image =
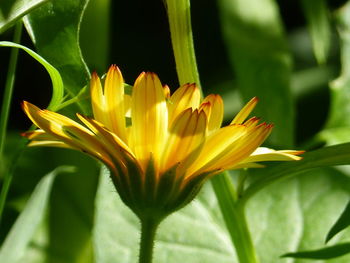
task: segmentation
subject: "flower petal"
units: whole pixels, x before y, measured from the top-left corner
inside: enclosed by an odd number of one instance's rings
[[[188,169],[186,173],[188,175],[192,175],[198,170],[204,167],[209,163],[214,163],[220,160],[221,156],[229,151],[234,143],[240,138],[246,134],[247,128],[243,125],[231,125],[220,129],[210,135],[209,135],[201,152],[197,159],[194,162]]]
[[[43,130],[50,135],[70,146],[76,149],[79,149],[86,152],[102,161],[111,167],[114,166],[107,152],[103,148],[101,144],[95,137],[93,133],[81,125],[70,119],[60,114],[46,110],[41,110],[37,107],[27,102],[23,102],[22,108],[35,125]]]
[[[104,115],[105,99],[103,94],[103,90],[100,79],[97,74],[96,72],[93,72],[91,77],[90,84],[90,89],[91,101],[93,112],[94,118],[100,122],[102,123],[106,123],[107,122],[105,114]]]
[[[175,164],[181,163],[179,170],[184,169],[193,162],[193,161],[198,155],[205,138],[206,130],[207,118],[204,112],[196,110],[192,112],[192,109],[188,109],[178,116],[178,117],[174,122],[169,132],[169,136],[167,142],[167,146],[163,154],[163,164],[161,170],[166,171],[172,168]]]
[[[215,156],[212,157],[212,159],[206,161],[206,163],[203,162],[203,166],[197,168],[197,171],[192,171],[193,175],[189,174],[189,176],[195,176],[198,174],[206,173],[212,171],[229,169],[238,164],[242,160],[247,157],[259,146],[260,146],[270,133],[273,126],[264,123],[257,126],[251,130],[245,127],[245,133],[241,136],[240,136],[226,147],[222,147],[220,150],[215,152]],[[221,140],[218,137],[217,140]],[[207,150],[210,151],[210,148]]]
[[[40,146],[57,147],[74,149],[78,150],[77,149],[71,146],[70,146],[63,142],[59,140],[55,137],[47,133],[43,130],[39,129],[39,130],[25,132],[21,134],[23,136],[27,138],[32,141],[27,145],[30,146]]]
[[[116,135],[101,124],[94,120],[81,115],[77,114],[78,118],[91,130],[103,145],[108,152],[113,158],[114,163],[117,163],[122,170],[124,170],[124,173],[127,173],[127,169],[126,165],[127,161],[132,161],[135,165],[139,165],[135,157],[129,147]]]
[[[239,124],[243,122],[249,115],[255,107],[258,102],[258,98],[256,97],[254,97],[247,103],[235,117],[232,121],[231,124]]]
[[[251,155],[256,149],[258,147],[262,144],[271,132],[273,125],[262,123],[251,130],[244,136],[243,136],[232,145],[232,148],[217,162],[210,167],[209,164],[207,169],[211,169],[215,170],[219,168],[224,169],[230,169],[244,159]]]
[[[119,69],[114,64],[109,68],[104,85],[104,91],[102,91],[101,83],[99,79],[96,74],[92,74],[91,85],[91,94],[93,110],[95,119],[99,121],[103,124],[110,130],[116,134],[124,141],[126,141],[126,127],[124,97],[124,83],[122,75]]]
[[[302,157],[296,156],[305,152],[303,151],[283,150],[275,151],[277,150],[267,148],[265,147],[259,147],[247,158],[240,162],[243,163],[259,162],[264,161],[287,161],[298,160],[302,159]]]
[[[137,158],[140,162],[143,169],[145,169],[152,153],[155,164],[156,170],[159,166],[159,162],[161,153],[166,142],[167,131],[168,127],[168,115],[164,91],[160,81],[155,73],[142,73],[135,82],[132,95],[132,121],[130,140],[130,146]]]
[[[211,94],[204,99],[201,105],[200,109],[204,110],[204,111],[208,117],[208,132],[210,133],[220,128],[222,123],[223,119],[224,110],[223,101],[220,95],[217,95]]]
[[[168,103],[169,117],[169,126],[173,122],[180,113],[189,108],[195,109],[199,107],[200,99],[200,91],[196,85],[197,84],[185,84],[179,88],[174,92],[170,98]]]

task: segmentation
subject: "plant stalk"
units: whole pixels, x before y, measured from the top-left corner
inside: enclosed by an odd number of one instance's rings
[[[145,220],[141,220],[141,233],[140,248],[139,259],[139,263],[150,263],[152,262],[153,254],[154,243],[156,234],[157,226],[158,228],[159,223],[153,219],[143,219]]]
[[[176,65],[177,74],[179,79],[180,85],[187,83],[197,83],[202,93],[194,48],[192,32],[190,8],[190,0],[165,0],[167,9],[172,43]],[[244,207],[244,203],[240,203],[228,173],[224,174],[215,176],[212,180],[212,184],[222,212],[225,222],[233,243],[236,249],[240,263],[259,263],[247,224]]]
[[[1,110],[0,121],[0,174],[3,174],[3,183],[2,188],[0,194],[0,225],[2,218],[3,212],[9,189],[12,181],[12,177],[13,173],[10,169],[6,168],[4,157],[4,152],[8,121],[13,92],[15,79],[15,74],[17,63],[19,50],[17,48],[13,48],[11,51],[8,71],[5,86]],[[21,42],[20,41],[22,30],[22,21],[19,21],[15,27],[13,42],[17,43]]]
[[[253,244],[249,229],[247,223],[245,212],[245,208],[244,203],[240,202],[235,191],[233,186],[232,181],[228,173],[226,173],[213,177],[211,181],[214,190],[219,203],[220,208],[224,218],[225,223],[230,235],[232,241],[236,250],[238,258],[240,263],[259,263],[259,261]]]
[[[190,0],[165,0],[167,10],[171,36],[172,45],[173,49],[178,77],[181,86],[182,85],[188,83],[196,83],[200,88],[200,80],[196,60],[195,53],[192,30],[191,21],[190,4]]]
[[[6,133],[9,115],[12,98],[14,86],[15,78],[15,74],[17,63],[18,53],[19,51],[16,47],[11,50],[10,58],[5,87],[2,103],[1,111],[0,124],[0,157],[3,161],[3,154],[6,136]],[[22,29],[22,22],[20,22],[16,25],[14,33],[13,42],[17,43],[20,41]]]

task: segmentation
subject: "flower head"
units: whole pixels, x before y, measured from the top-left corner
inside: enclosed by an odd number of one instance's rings
[[[284,160],[299,160],[301,151],[280,151],[259,147],[269,135],[273,125],[259,122],[259,118],[247,118],[259,100],[254,98],[246,104],[228,126],[221,128],[223,117],[223,101],[219,95],[209,95],[201,103],[199,88],[194,84],[184,84],[171,95],[168,87],[162,85],[155,73],[141,73],[135,82],[131,95],[125,91],[123,78],[118,68],[113,65],[109,70],[102,86],[100,78],[94,73],[91,80],[91,100],[94,118],[90,118],[79,114],[77,116],[84,126],[60,114],[46,110],[42,110],[27,102],[23,102],[23,109],[39,130],[24,134],[31,140],[30,145],[64,147],[80,150],[102,161],[110,169],[113,182],[122,199],[140,218],[149,217],[162,218],[185,205],[193,199],[206,179],[224,170],[248,167],[260,167],[259,161]]]

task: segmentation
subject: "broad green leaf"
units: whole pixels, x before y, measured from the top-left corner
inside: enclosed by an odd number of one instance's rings
[[[86,9],[81,25],[80,35],[81,37],[81,48],[86,62],[90,69],[95,70],[101,74],[106,72],[110,61],[109,57],[110,53],[111,32],[110,28],[111,18],[112,13],[111,10],[111,0],[91,0]]]
[[[187,208],[183,209],[167,218],[161,225],[156,238],[155,257],[154,262],[157,263],[165,262],[170,263],[174,262],[211,263],[236,262],[230,239],[222,222],[213,193],[206,189],[210,193],[207,200],[204,198],[191,203]],[[140,226],[137,217],[122,203],[111,182],[108,177],[108,173],[105,169],[101,175],[99,187],[96,202],[96,206],[95,225],[93,233],[96,262],[102,263],[113,262],[133,263],[137,261],[138,255],[139,233]]]
[[[221,0],[218,1],[223,34],[229,57],[237,79],[237,83],[244,100],[246,101],[255,96],[259,97],[260,101],[254,114],[263,118],[265,121],[274,123],[276,127],[270,138],[271,143],[277,145],[292,145],[293,141],[294,113],[294,107],[290,89],[291,65],[291,57],[283,30],[283,27],[276,2],[273,0]]]
[[[48,2],[48,0],[2,0],[0,3],[0,33],[4,32],[7,29],[13,25],[17,20],[22,18],[25,15],[41,5]]]
[[[326,62],[330,46],[331,40],[331,34],[329,17],[327,4],[326,0],[301,0],[303,10],[308,22],[308,25],[312,40],[314,53],[318,63],[322,64]]]
[[[11,229],[0,250],[0,262],[6,262],[10,263],[23,262],[26,250],[38,227],[43,220],[46,211],[53,182],[57,174],[64,172],[72,172],[72,167],[59,167],[49,174],[42,178],[34,190],[24,209]]]
[[[341,243],[343,244],[339,244],[332,246],[319,249],[310,251],[303,251],[291,253],[284,254],[283,257],[303,258],[312,259],[330,259],[339,257],[344,255],[350,253],[350,243]]]
[[[350,2],[347,2],[336,14],[336,23],[340,38],[341,66],[341,74],[337,79],[330,83],[331,96],[331,100],[329,118],[325,129],[319,134],[320,138],[326,141],[328,145],[331,144],[341,143],[350,141],[350,133],[348,132],[350,128],[350,118],[345,117],[350,115],[350,47]]]
[[[307,152],[302,155],[303,159],[299,161],[287,162],[270,166],[260,170],[260,169],[255,170],[251,177],[257,179],[251,183],[245,191],[243,198],[247,199],[263,188],[267,185],[279,180],[285,179],[295,175],[315,168],[331,166],[342,165],[350,164],[350,143],[349,143],[326,147],[315,151]]]
[[[30,13],[25,19],[25,25],[30,36],[39,54],[43,57],[61,73],[65,89],[72,98],[88,83],[90,76],[89,71],[86,66],[82,56],[79,44],[79,35],[80,25],[84,11],[89,0],[79,0],[75,1],[67,0],[61,0],[59,1],[52,1],[48,4],[41,7]],[[90,108],[87,101],[81,101],[77,103],[85,113],[88,113]]]
[[[49,74],[52,82],[52,97],[50,102],[47,108],[53,110],[53,111],[57,109],[62,102],[63,101],[64,89],[62,79],[60,73],[48,62],[42,57],[30,49],[22,45],[11,42],[5,41],[0,41],[0,46],[6,47],[10,47],[19,48],[25,51],[26,52],[41,64],[43,65]]]
[[[291,251],[301,251],[324,247],[324,239],[328,230],[341,212],[345,203],[348,201],[348,197],[350,193],[350,178],[334,169],[328,168],[324,169],[316,169],[302,174],[298,177],[271,185],[267,187],[248,202],[248,216],[251,227],[251,232],[256,245],[261,262],[286,263],[307,263],[307,260],[294,259],[283,259],[279,256]],[[347,242],[350,236],[350,232],[347,230],[342,232],[333,240],[332,245],[336,242]],[[350,262],[350,255],[333,260],[318,261],[318,263],[346,263]]]
[[[350,179],[334,169],[319,169],[312,172],[305,173],[300,179],[294,179],[271,185],[257,194],[247,204],[247,212],[253,240],[257,247],[257,251],[261,262],[286,263],[304,263],[303,261],[288,259],[281,259],[279,256],[288,252],[313,247],[319,247],[323,245],[326,232],[343,208],[343,203],[347,202],[350,191]],[[162,223],[158,232],[155,250],[155,263],[165,262],[170,263],[176,262],[207,263],[238,263],[214,194],[210,188],[210,184],[206,184],[197,198],[185,208],[173,214]],[[93,234],[96,263],[115,262],[132,263],[137,262],[139,238],[139,221],[132,213],[120,200],[106,172],[102,172],[96,202],[95,228]],[[349,238],[349,231],[344,231],[337,236],[337,241]],[[349,256],[339,261],[325,261],[329,263],[349,263]]]
[[[349,202],[339,218],[338,218],[337,222],[333,225],[328,234],[327,233],[326,242],[327,242],[330,240],[338,233],[349,226],[350,224],[350,202]]]

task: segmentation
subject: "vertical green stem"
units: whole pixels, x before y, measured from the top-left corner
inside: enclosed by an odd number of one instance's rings
[[[190,0],[165,0],[167,10],[170,29],[172,44],[173,49],[175,58],[177,72],[180,84],[191,83],[195,83],[200,87],[200,81],[197,66],[194,48],[193,38],[192,33],[191,18],[190,7]]]
[[[233,186],[232,181],[228,173],[224,173],[224,174],[216,176],[211,180],[213,188],[217,197],[221,211],[223,215],[226,225],[231,237],[231,239],[235,247],[239,261],[241,263],[257,263],[259,262],[252,240],[247,223],[245,212],[245,207],[243,203],[238,200]]]
[[[10,108],[12,97],[15,78],[15,72],[17,63],[18,53],[18,49],[14,48],[11,52],[9,65],[5,87],[4,95],[2,103],[0,122],[0,173],[4,174],[2,188],[0,194],[0,225],[2,218],[3,212],[7,196],[12,180],[12,172],[10,169],[6,169],[5,161],[3,155],[6,136],[6,133]],[[20,41],[22,30],[22,23],[21,21],[16,25],[15,29],[13,41],[18,44]]]
[[[15,73],[17,62],[18,52],[18,48],[12,48],[11,52],[9,65],[3,98],[1,110],[0,125],[0,162],[3,163],[3,154],[5,141],[6,137],[6,133],[10,108],[12,97],[15,78]],[[22,22],[20,22],[16,25],[15,29],[13,41],[17,44],[20,40],[22,29]]]
[[[177,72],[180,84],[196,82],[200,87],[200,82],[195,55],[192,33],[190,9],[190,0],[165,0],[167,7],[172,43],[176,64]],[[239,202],[237,195],[228,174],[225,174],[216,176],[211,180],[228,230],[237,252],[240,263],[258,263],[258,261],[246,220],[244,208],[244,203]]]
[[[158,222],[152,219],[143,219],[145,220],[141,220],[141,237],[140,246],[139,263],[151,263],[152,261],[154,244],[156,232],[157,228],[159,224]]]

